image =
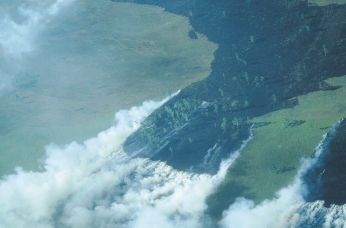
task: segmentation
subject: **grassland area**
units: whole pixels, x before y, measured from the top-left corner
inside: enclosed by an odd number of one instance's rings
[[[211,70],[211,63],[214,58],[213,53],[218,47],[201,34],[197,33],[198,39],[191,39],[188,34],[191,29],[188,18],[169,13],[161,7],[128,3],[116,3],[109,1],[98,1],[84,0],[75,2],[70,6],[62,9],[60,13],[40,27],[40,31],[35,37],[33,50],[17,62],[18,70],[9,70],[12,75],[12,90],[1,96],[0,105],[1,110],[0,137],[0,176],[13,172],[14,166],[21,166],[25,169],[37,170],[37,160],[45,154],[44,146],[52,142],[62,145],[74,141],[81,142],[110,127],[116,111],[138,105],[147,99],[158,100],[208,76]]]
[[[325,80],[328,84],[340,86],[342,87],[332,91],[319,91],[298,97],[299,104],[293,108],[276,111],[253,119],[254,125],[253,133],[254,137],[242,151],[240,156],[229,169],[226,177],[217,193],[212,196],[209,201],[212,206],[213,210],[220,212],[220,207],[227,207],[237,197],[243,196],[253,200],[257,204],[266,199],[270,199],[275,196],[275,192],[282,188],[290,183],[300,167],[302,158],[311,156],[324,135],[329,131],[334,124],[346,115],[346,104],[345,100],[346,88],[346,76]]]

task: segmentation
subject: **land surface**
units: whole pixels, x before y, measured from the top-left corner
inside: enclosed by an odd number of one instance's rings
[[[187,87],[148,118],[141,129],[128,138],[123,148],[131,155],[146,157],[156,160],[163,160],[177,169],[214,174],[221,160],[237,148],[243,140],[249,136],[249,127],[254,124],[254,139],[233,167],[231,167],[225,180],[221,187],[208,201],[210,213],[216,218],[221,216],[221,212],[239,196],[244,196],[258,203],[265,199],[274,197],[275,192],[289,183],[299,167],[300,159],[311,155],[324,134],[344,115],[344,79],[328,81],[327,79],[344,76],[346,72],[346,6],[334,4],[321,6],[304,1],[200,1],[181,1],[173,3],[169,1],[139,0],[131,2],[143,4],[151,4],[163,7],[168,11],[189,17],[194,32],[203,34],[219,46],[212,64],[212,71],[208,77]]]
[[[26,170],[38,170],[37,160],[45,156],[45,146],[53,142],[62,146],[73,141],[81,142],[96,135],[113,125],[114,112],[140,105],[147,99],[162,100],[168,93],[175,92],[189,85],[193,82],[201,80],[210,74],[213,52],[217,49],[217,45],[207,40],[205,36],[196,33],[197,39],[191,39],[187,33],[193,28],[189,25],[188,18],[168,12],[158,6],[85,0],[77,1],[44,24],[36,36],[33,50],[16,62],[15,70],[1,63],[2,70],[7,69],[9,75],[13,76],[10,90],[1,95],[0,104],[0,152],[0,176],[13,173],[16,166],[21,166]],[[2,3],[0,8],[14,19],[19,17],[17,8],[20,4],[16,1],[10,4]]]

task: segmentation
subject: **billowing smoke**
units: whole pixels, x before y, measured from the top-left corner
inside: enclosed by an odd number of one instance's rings
[[[57,0],[49,5],[46,1],[27,1],[21,4],[18,8],[18,12],[19,16],[24,19],[16,19],[11,18],[11,15],[2,15],[0,23],[0,45],[2,54],[6,57],[12,57],[17,58],[21,57],[25,53],[30,52],[33,48],[34,40],[38,33],[49,20],[59,12],[59,10],[73,2],[73,0]]]
[[[23,56],[34,50],[35,39],[37,38],[39,32],[43,29],[44,25],[62,9],[73,2],[74,0],[41,1],[37,0],[31,1],[28,0],[23,2],[18,7],[16,1],[3,3],[0,3],[1,4],[11,5],[11,7],[17,9],[12,12],[0,15],[0,90],[0,94],[5,91],[11,88],[11,81],[21,65],[20,61]]]
[[[241,153],[241,151],[252,138],[252,134],[228,159],[223,161],[217,174],[213,176],[205,174],[195,174],[175,170],[163,162],[140,158],[132,159],[125,154],[122,149],[122,144],[126,138],[139,127],[141,122],[156,108],[168,99],[159,102],[145,101],[142,106],[120,111],[115,115],[116,125],[81,144],[74,142],[62,147],[52,144],[46,147],[46,157],[42,165],[45,171],[39,172],[26,171],[19,167],[16,168],[17,174],[5,176],[0,182],[0,227],[106,227],[138,227],[143,228],[164,227],[211,227],[215,225],[206,214],[206,199],[212,193],[225,177],[227,169]],[[329,137],[325,137],[317,148],[313,157],[302,161],[302,166],[292,184],[278,191],[276,198],[264,201],[257,206],[250,200],[240,198],[223,213],[223,219],[219,222],[218,227],[308,227],[312,224],[316,227],[339,227],[344,226],[346,216],[342,207],[335,206],[329,209],[323,207],[323,202],[306,203],[303,199],[305,188],[301,177],[307,170],[314,165],[318,157],[322,152]]]
[[[312,157],[302,160],[302,165],[293,182],[288,186],[278,191],[274,199],[264,201],[256,206],[253,201],[242,198],[238,198],[235,203],[230,206],[223,214],[223,218],[219,223],[220,227],[231,228],[235,227],[240,228],[271,227],[269,228],[280,227],[284,228],[295,227],[345,227],[346,223],[346,214],[343,206],[333,206],[330,208],[325,208],[322,201],[318,201],[311,203],[306,203],[303,196],[307,194],[307,189],[302,176],[311,168],[315,165],[319,157],[329,145],[330,141],[332,140],[341,121],[339,121],[329,133],[323,139],[316,149]]]
[[[163,162],[155,162],[141,158],[131,159],[122,150],[122,144],[126,138],[140,126],[141,121],[160,105],[166,101],[158,102],[144,102],[142,106],[118,112],[116,116],[116,125],[81,144],[74,142],[62,147],[52,144],[46,147],[46,156],[41,166],[45,169],[41,172],[26,171],[18,166],[16,174],[5,176],[0,182],[0,228],[15,227],[39,228],[58,227],[148,227],[152,228],[181,227],[212,227],[205,213],[207,208],[206,199],[222,181],[226,174],[227,169],[240,154],[241,150],[252,137],[245,141],[240,149],[233,153],[231,157],[221,163],[219,171],[215,176],[194,174],[174,170]],[[306,203],[303,199],[306,189],[301,177],[305,171],[314,165],[319,154],[323,152],[323,144],[330,138],[326,137],[315,151],[315,157],[306,159],[302,162],[302,166],[294,180],[290,185],[278,191],[275,198],[256,205],[250,200],[241,197],[223,213],[223,219],[217,224],[221,227],[324,227],[345,227],[346,215],[344,207],[334,206],[328,209],[323,206],[323,202]],[[46,23],[73,0],[41,1],[25,1],[18,9],[16,18],[12,15],[1,15],[0,20],[0,93],[10,88],[14,69],[20,65],[21,58],[35,49],[35,39]]]
[[[154,109],[165,101],[157,103],[153,102],[146,102],[140,107],[134,107],[128,111],[119,111],[116,116],[117,125],[101,133],[96,137],[88,140],[81,144],[74,142],[62,148],[52,144],[46,147],[47,156],[43,164],[45,172],[37,172],[25,171],[20,168],[16,168],[17,174],[6,176],[0,183],[0,194],[6,197],[1,197],[0,220],[0,227],[56,227],[55,223],[60,221],[53,218],[65,218],[60,222],[79,227],[83,223],[93,227],[86,218],[92,219],[93,217],[78,217],[93,211],[94,217],[103,210],[108,209],[108,213],[100,213],[104,216],[108,217],[116,205],[110,205],[116,195],[113,189],[118,185],[122,185],[118,190],[125,188],[127,181],[125,177],[137,170],[146,169],[141,166],[149,165],[148,161],[142,160],[130,162],[123,153],[119,151],[121,144],[127,136],[137,129],[141,121]],[[119,216],[121,211],[115,210]],[[127,196],[131,198],[131,192]]]
[[[158,102],[144,102],[141,107],[135,107],[127,111],[121,111],[116,114],[116,125],[81,144],[73,142],[63,147],[59,147],[53,144],[47,146],[46,158],[43,164],[44,172],[25,171],[20,168],[16,168],[17,174],[6,176],[0,183],[0,194],[7,197],[0,197],[0,227],[142,227],[202,227],[209,223],[208,219],[203,215],[207,207],[205,200],[211,194],[224,177],[229,166],[239,155],[241,150],[251,138],[244,142],[241,148],[228,159],[222,162],[219,173],[215,176],[205,175],[198,175],[186,172],[177,171],[162,162],[154,162],[144,158],[131,159],[121,150],[125,138],[139,127],[141,121],[155,108],[166,101]]]

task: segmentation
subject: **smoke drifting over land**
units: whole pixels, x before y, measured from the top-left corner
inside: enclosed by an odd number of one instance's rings
[[[166,100],[158,103],[152,102],[146,102],[140,107],[135,107],[127,111],[121,111],[116,114],[116,126],[102,132],[95,138],[90,139],[81,144],[74,142],[64,147],[53,145],[47,146],[47,156],[43,164],[44,172],[23,171],[21,168],[17,168],[17,174],[6,176],[0,183],[0,193],[6,197],[0,199],[2,206],[0,220],[3,227],[13,226],[18,227],[51,227],[112,227],[116,225],[120,227],[200,227],[209,223],[203,215],[206,208],[205,200],[225,176],[227,168],[236,158],[239,154],[240,150],[236,152],[227,160],[222,163],[218,174],[214,176],[204,175],[198,175],[177,171],[161,162],[154,162],[147,159],[130,159],[121,149],[121,144],[127,136],[138,128],[141,121],[154,109]],[[247,144],[247,139],[241,149]]]
[[[115,117],[116,125],[81,144],[74,142],[62,147],[52,144],[46,147],[46,157],[43,163],[44,171],[40,172],[25,171],[17,167],[17,174],[6,176],[0,183],[0,194],[7,197],[0,198],[1,203],[0,214],[0,227],[153,227],[211,227],[211,221],[205,213],[207,208],[206,199],[221,182],[225,175],[227,169],[240,154],[242,149],[253,136],[246,140],[240,149],[232,154],[230,158],[222,162],[219,172],[214,176],[204,174],[200,175],[177,171],[162,162],[154,162],[143,158],[131,159],[121,149],[124,140],[139,127],[141,121],[166,100],[159,102],[144,102],[141,107],[136,107],[118,112]],[[219,223],[219,227],[278,227],[294,227],[311,223],[317,214],[314,210],[320,213],[324,211],[323,218],[319,220],[336,224],[332,215],[337,210],[328,211],[321,206],[321,202],[317,202],[312,205],[304,202],[305,187],[301,177],[307,169],[311,168],[327,143],[330,137],[325,137],[317,148],[313,158],[305,159],[293,183],[278,192],[277,197],[271,200],[267,200],[255,206],[253,202],[244,198],[240,198],[223,213],[223,218]],[[339,216],[337,225],[343,223]],[[315,204],[320,205],[317,209]]]
[[[131,159],[122,150],[122,144],[126,138],[138,128],[143,120],[156,108],[163,104],[167,99],[160,102],[145,101],[142,106],[117,112],[115,118],[116,122],[114,126],[81,144],[73,142],[62,147],[50,143],[46,148],[46,155],[41,165],[45,169],[41,172],[28,171],[18,167],[15,174],[6,176],[0,181],[0,227],[77,227],[151,227],[212,227],[213,223],[206,213],[207,208],[206,199],[216,188],[225,176],[227,169],[240,154],[242,149],[253,136],[246,140],[238,151],[233,152],[232,156],[221,163],[218,173],[214,176],[203,174],[199,175],[175,170],[162,162],[155,162],[141,158]],[[325,137],[315,151],[315,157],[302,160],[302,166],[292,183],[279,191],[274,199],[264,201],[257,206],[250,200],[241,197],[225,211],[218,227],[307,227],[311,226],[338,227],[345,225],[345,215],[343,207],[334,206],[329,209],[324,208],[322,202],[307,203],[303,200],[306,190],[301,176],[315,164],[317,158],[323,151],[333,133]],[[2,61],[0,65],[0,94],[11,88],[11,80],[20,66],[20,62],[23,56],[34,51],[37,37],[44,25],[62,9],[71,4],[72,0],[58,0],[54,2],[31,1],[20,5],[15,14],[4,15],[0,20],[0,57]],[[210,148],[205,148],[206,155]]]
[[[24,54],[33,50],[34,40],[40,30],[51,18],[58,14],[61,9],[71,4],[74,0],[58,0],[50,4],[46,2],[38,1],[28,1],[18,6],[17,15],[3,15],[0,22],[0,27],[1,31],[0,36],[0,44],[2,53],[5,57],[20,58]],[[19,17],[22,19],[18,21],[12,17]]]
[[[35,44],[37,36],[46,23],[48,23],[51,18],[57,15],[59,11],[73,2],[73,0],[59,0],[55,1],[26,1],[16,6],[16,2],[10,3],[13,10],[5,13],[0,16],[0,59],[2,60],[0,66],[0,94],[5,91],[11,88],[11,80],[13,79],[13,75],[16,74],[21,66],[21,58],[35,49]],[[7,4],[9,3],[1,3],[1,5]]]
[[[288,186],[278,191],[275,198],[271,200],[266,200],[255,206],[253,202],[244,198],[240,198],[223,213],[223,218],[219,223],[221,227],[249,227],[253,228],[258,227],[342,227],[346,224],[345,217],[343,210],[343,206],[334,206],[329,209],[323,207],[323,202],[319,201],[308,203],[304,201],[304,195],[309,194],[303,179],[304,174],[315,165],[322,153],[328,152],[328,146],[335,136],[336,130],[339,126],[342,120],[341,119],[323,139],[316,148],[313,156],[302,160],[302,165],[297,174],[293,182]]]

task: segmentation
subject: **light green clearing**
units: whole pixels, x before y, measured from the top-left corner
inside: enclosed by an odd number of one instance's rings
[[[313,3],[318,5],[319,6],[325,6],[331,4],[346,4],[346,0],[309,0],[310,3]]]
[[[346,116],[346,102],[345,98],[346,90],[346,76],[328,79],[326,82],[334,85],[339,85],[344,86],[339,89],[334,91],[319,91],[298,97],[299,105],[291,109],[287,109],[276,111],[254,119],[254,123],[269,122],[272,124],[253,129],[254,137],[243,150],[233,166],[229,170],[228,174],[223,183],[224,186],[231,181],[242,184],[249,189],[245,191],[245,195],[249,195],[253,196],[253,200],[258,203],[265,199],[269,199],[273,197],[275,192],[288,184],[296,174],[301,164],[302,158],[311,156],[315,148],[322,139],[322,136],[328,132],[337,121]],[[291,127],[287,124],[296,121],[302,120],[307,122],[300,125]],[[292,167],[296,168],[282,173],[276,173],[276,172]],[[232,188],[231,185],[226,187]]]
[[[52,142],[62,145],[75,140],[79,142],[94,136],[111,126],[116,111],[138,105],[148,99],[158,100],[172,93],[206,77],[211,71],[210,65],[214,58],[213,53],[217,48],[216,44],[210,42],[201,34],[197,34],[200,39],[194,40],[189,38],[188,33],[192,28],[187,17],[179,16],[165,11],[160,7],[127,3],[116,3],[106,0],[97,1],[89,0],[76,0],[73,5],[67,7],[45,25],[41,33],[37,35],[33,52],[24,57],[19,63],[21,71],[15,73],[13,84],[14,89],[0,98],[0,176],[13,172],[14,166],[21,166],[25,169],[37,170],[37,160],[45,154],[44,146]]]

